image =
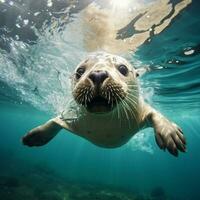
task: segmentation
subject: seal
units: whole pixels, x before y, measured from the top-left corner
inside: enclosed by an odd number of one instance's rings
[[[128,142],[136,133],[145,128],[149,127],[153,127],[155,134],[155,138],[158,145],[163,150],[167,149],[173,156],[178,156],[179,151],[185,152],[186,148],[186,140],[180,127],[169,120],[145,102],[142,97],[139,91],[138,77],[139,75],[137,70],[125,59],[121,57],[103,52],[99,52],[90,55],[78,65],[73,75],[72,82],[72,90],[73,98],[79,107],[80,113],[77,119],[69,120],[61,115],[50,120],[44,124],[33,129],[22,138],[23,145],[34,146],[39,146],[44,145],[57,135],[58,132],[63,128],[71,132],[88,140],[99,147],[111,148],[119,147]]]

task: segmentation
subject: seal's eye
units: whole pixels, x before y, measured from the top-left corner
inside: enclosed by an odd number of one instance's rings
[[[121,74],[125,76],[129,75],[128,74],[128,69],[125,65],[121,65],[117,67],[119,68],[118,69]]]
[[[79,67],[76,72],[76,79],[78,79],[83,75],[85,71],[85,67]]]

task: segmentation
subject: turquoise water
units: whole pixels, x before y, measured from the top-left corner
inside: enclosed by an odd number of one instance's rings
[[[0,136],[0,199],[36,199],[69,200],[80,199],[87,200],[104,199],[129,200],[133,199],[176,200],[200,200],[199,184],[200,176],[200,163],[199,149],[200,141],[200,66],[200,16],[199,12],[200,6],[199,1],[194,1],[178,15],[164,31],[157,35],[151,37],[151,42],[146,41],[143,45],[138,47],[136,52],[131,54],[131,62],[137,64],[135,66],[148,68],[147,72],[141,77],[141,86],[143,95],[148,102],[182,127],[187,139],[187,152],[176,158],[158,148],[155,142],[152,128],[137,134],[128,144],[116,149],[105,149],[97,147],[87,141],[68,132],[63,131],[47,145],[39,148],[28,148],[21,144],[21,137],[30,129],[44,122],[61,111],[71,97],[69,84],[71,72],[76,64],[88,53],[80,43],[78,39],[81,34],[78,30],[73,31],[69,24],[49,27],[49,24],[40,26],[37,20],[30,39],[30,31],[23,26],[21,32],[14,29],[6,16],[16,18],[15,13],[17,5],[12,13],[4,11],[4,3],[0,4],[1,17],[0,22],[0,70]],[[76,18],[76,14],[91,2],[85,0],[85,4],[81,5],[77,11],[73,11],[72,19]],[[7,2],[7,8],[13,9],[12,4]],[[22,16],[26,15],[27,10],[23,10]],[[46,20],[40,19],[40,25]],[[5,30],[7,20],[7,28],[11,30]]]

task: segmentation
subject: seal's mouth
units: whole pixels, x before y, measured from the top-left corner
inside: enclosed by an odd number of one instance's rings
[[[122,87],[123,86],[111,80],[106,82],[98,87],[91,84],[91,82],[86,79],[85,82],[82,82],[77,85],[76,86],[73,91],[73,95],[75,100],[78,104],[83,106],[88,112],[100,114],[103,113],[107,113],[113,111],[122,100],[126,97],[126,93]]]
[[[105,98],[101,96],[97,95],[99,96],[94,97],[90,102],[87,102],[87,106],[86,107],[89,112],[97,113],[101,114],[99,113],[103,113],[107,112],[112,111],[116,103],[114,102],[110,102]]]

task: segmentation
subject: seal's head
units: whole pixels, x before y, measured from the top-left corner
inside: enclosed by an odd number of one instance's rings
[[[135,98],[136,98],[138,94],[138,90],[136,78],[137,74],[135,69],[133,67],[128,61],[121,57],[115,55],[104,53],[96,53],[90,55],[83,61],[79,64],[75,71],[72,85],[73,89],[73,96],[77,103],[83,105],[89,112],[98,113],[98,114],[112,111],[117,105],[124,102],[125,99],[128,102],[136,102]]]

